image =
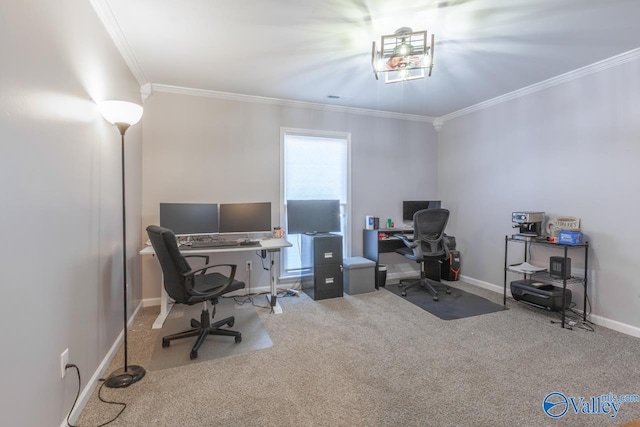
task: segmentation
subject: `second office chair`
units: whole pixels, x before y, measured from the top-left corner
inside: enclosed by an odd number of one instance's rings
[[[406,247],[398,249],[397,252],[409,259],[417,262],[421,264],[421,275],[420,279],[403,287],[402,296],[406,296],[406,290],[414,286],[419,285],[423,286],[431,293],[434,301],[438,301],[438,293],[434,287],[433,282],[439,283],[441,267],[441,262],[449,258],[448,248],[444,236],[444,232],[448,221],[449,213],[448,209],[427,209],[416,212],[413,217],[414,227],[414,239],[411,240],[401,234],[395,235],[402,240]],[[438,280],[434,280],[426,277],[425,268],[425,263],[435,263],[437,268],[431,269],[438,272]],[[448,287],[446,292],[451,293]]]

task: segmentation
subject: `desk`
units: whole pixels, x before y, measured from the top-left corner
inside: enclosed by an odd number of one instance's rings
[[[393,235],[398,234],[414,234],[413,228],[396,228],[392,229],[363,229],[363,256],[368,259],[372,260],[376,263],[375,272],[375,288],[378,289],[380,285],[378,281],[379,253],[393,253],[398,249],[407,247],[402,240]],[[426,277],[439,281],[440,273],[436,267],[431,266],[430,263],[425,263],[425,271]],[[386,234],[388,238],[379,239],[379,234]],[[413,262],[408,259],[407,262]],[[418,278],[420,273],[418,272]]]
[[[201,255],[232,252],[261,251],[266,251],[269,255],[269,262],[271,295],[267,298],[271,301],[276,295],[277,274],[275,266],[274,253],[279,251],[283,248],[292,246],[293,244],[282,238],[280,239],[269,239],[260,241],[260,246],[242,246],[211,248],[193,248],[186,246],[179,248],[184,255],[196,254]],[[161,291],[161,296],[160,313],[153,324],[152,329],[159,329],[161,328],[173,305],[164,288],[163,278],[160,283]],[[147,246],[139,252],[142,255],[156,255],[152,246]],[[276,303],[273,307],[273,312],[277,314],[283,313],[276,299]]]

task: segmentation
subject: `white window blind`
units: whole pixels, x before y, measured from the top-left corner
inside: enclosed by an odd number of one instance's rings
[[[286,200],[340,200],[341,212],[341,232],[336,234],[348,235],[347,225],[348,201],[349,154],[348,135],[341,136],[316,134],[310,135],[305,133],[291,132],[283,132],[283,187],[282,191],[283,197],[284,227],[286,232]],[[298,274],[300,267],[300,235],[288,235],[288,239],[294,246],[282,251],[282,276],[294,276]],[[346,245],[345,238],[342,245]],[[342,248],[346,256],[345,247]]]

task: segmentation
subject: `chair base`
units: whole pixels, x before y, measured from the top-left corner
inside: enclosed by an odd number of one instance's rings
[[[240,343],[242,339],[240,332],[226,329],[221,329],[222,326],[232,327],[235,321],[233,316],[211,323],[208,310],[204,309],[201,314],[201,320],[191,319],[191,325],[192,329],[182,332],[166,336],[162,338],[162,347],[169,347],[171,341],[173,340],[196,336],[198,337],[190,353],[190,360],[198,358],[198,350],[208,335],[216,335],[231,336],[235,337],[235,343]]]
[[[401,280],[399,286],[403,288],[401,295],[406,298],[407,293],[407,289],[419,285],[425,288],[432,296],[434,301],[439,301],[438,292],[432,284],[431,285],[432,280],[426,278],[422,278],[415,281],[405,286]],[[451,289],[447,286],[445,291],[447,295],[451,293]]]

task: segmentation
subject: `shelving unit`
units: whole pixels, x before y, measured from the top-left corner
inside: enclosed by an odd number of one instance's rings
[[[506,305],[507,291],[507,276],[508,272],[523,275],[525,279],[530,278],[545,282],[562,284],[562,304],[561,327],[565,328],[565,311],[564,307],[566,306],[565,295],[567,284],[577,283],[583,285],[583,320],[586,321],[587,311],[587,303],[588,299],[587,288],[588,257],[589,243],[585,242],[581,244],[572,245],[560,244],[532,238],[526,238],[524,239],[511,237],[507,235],[505,238],[504,280],[503,289],[503,304]],[[510,243],[524,244],[524,262],[528,262],[528,256],[531,245],[540,245],[562,250],[565,263],[570,250],[584,249],[584,270],[582,278],[573,276],[565,279],[558,279],[553,277],[547,272],[533,272],[529,273],[514,270],[513,267],[520,264],[508,264],[508,252]]]

